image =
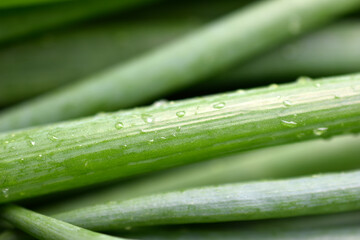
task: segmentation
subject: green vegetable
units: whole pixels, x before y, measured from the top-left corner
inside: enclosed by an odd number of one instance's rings
[[[165,225],[174,224],[220,222],[277,218],[310,215],[341,212],[360,209],[360,171],[354,172],[322,175],[295,179],[223,185],[212,187],[207,187],[147,196],[121,202],[112,202],[105,204],[88,207],[56,215],[54,217],[73,224],[95,230],[115,230],[137,226]]]
[[[179,40],[124,64],[116,66],[109,70],[49,94],[3,112],[0,116],[0,130],[7,130],[58,121],[92,114],[101,111],[109,111],[144,103],[222,72],[229,68],[302,33],[326,23],[339,16],[352,11],[360,7],[360,0],[344,0],[340,6],[336,0],[323,0],[319,1],[307,0],[271,0],[252,5],[238,11]]]
[[[34,212],[15,205],[9,205],[3,206],[0,210],[0,216],[8,221],[15,226],[35,237],[38,239],[47,240],[67,240],[71,239],[78,240],[116,240],[116,239],[120,240],[120,238],[108,236],[106,235],[97,233],[84,229],[78,227]]]
[[[136,6],[155,1],[156,0],[104,0],[100,1],[94,0],[86,0],[86,4],[84,4],[84,0],[62,1],[56,0],[56,3],[45,5],[9,10],[1,10],[0,21],[0,43],[10,42],[15,39],[51,29],[73,23],[79,22],[106,14],[127,10]],[[0,7],[1,9],[1,4],[5,0],[1,0]]]
[[[140,231],[123,232],[126,236],[138,239],[153,239],[160,240],[164,239],[183,240],[199,240],[203,239],[210,240],[214,239],[235,240],[241,239],[242,240],[254,239],[259,240],[277,240],[282,239],[305,240],[315,240],[324,239],[328,240],[351,239],[359,239],[360,235],[360,230],[358,225],[360,216],[359,212],[346,213],[306,217],[302,217],[287,219],[271,220],[231,223],[223,223],[187,226],[178,226],[144,229]]]
[[[119,22],[103,23],[52,34],[6,48],[0,52],[0,106],[24,99],[44,92],[94,73],[126,59],[179,36],[200,25],[208,18],[206,14],[201,15],[200,9],[192,7],[190,13],[184,11],[177,14],[175,10],[166,7],[166,11],[175,12],[176,20],[166,17],[155,18],[159,15],[163,16],[165,9],[154,12],[153,18],[137,20],[132,19]],[[300,75],[320,76],[341,74],[360,71],[360,50],[359,46],[360,38],[360,21],[345,21],[337,24],[288,44],[256,60],[205,83],[207,91],[247,86],[293,78]],[[186,89],[187,92],[192,91],[200,92],[204,87],[204,83],[200,83],[197,88]],[[225,8],[224,12],[231,7],[222,2],[212,5]],[[214,14],[222,11],[217,9],[211,10]],[[189,15],[196,15],[198,18],[189,18]]]
[[[0,181],[3,194],[0,197],[1,203],[88,185],[162,169],[219,156],[229,153],[323,137],[329,137],[345,133],[360,131],[360,74],[312,81],[301,79],[296,83],[217,95],[165,104],[159,102],[153,106],[101,115],[89,118],[19,131],[0,134]]]
[[[47,206],[42,206],[36,210],[48,214],[52,214],[115,200],[118,201],[156,193],[203,186],[253,180],[260,180],[290,177],[319,173],[341,171],[360,168],[360,161],[358,156],[360,156],[360,137],[346,136],[344,137],[337,137],[331,141],[327,140],[308,141],[295,144],[268,148],[207,161],[197,163],[143,177],[135,180],[117,184],[109,187],[101,187],[89,192],[82,193],[77,196],[72,195],[68,200],[61,200]]]
[[[131,15],[126,17],[122,15],[114,21],[102,21],[96,24],[92,22],[87,25],[46,34],[46,35],[18,43],[0,50],[0,106],[16,102],[36,95],[65,84],[69,82],[83,78],[150,49],[155,46],[159,46],[168,41],[179,37],[183,34],[200,26],[209,20],[219,16],[243,5],[243,1],[231,1],[227,0],[220,2],[212,0],[206,2],[206,9],[203,0],[185,4],[181,1],[175,4],[173,0],[166,4],[162,4],[160,10],[158,5],[137,11],[135,16]]]

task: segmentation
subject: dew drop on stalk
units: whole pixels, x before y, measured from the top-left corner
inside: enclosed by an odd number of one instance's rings
[[[313,133],[317,136],[321,136],[327,132],[328,128],[324,127],[320,128],[318,128],[313,130]]]
[[[279,87],[277,83],[276,85],[274,82],[274,84],[270,84],[269,87],[271,89],[275,89]]]
[[[293,105],[293,103],[289,100],[285,100],[284,99],[283,104],[285,107],[289,107]]]
[[[121,122],[117,122],[116,124],[115,122],[115,128],[119,130],[123,128],[124,126],[125,125]]]
[[[217,109],[221,109],[225,107],[226,103],[225,105],[225,102],[220,102],[215,104],[214,103],[213,108]]]
[[[159,100],[153,103],[154,108],[155,107],[158,107],[166,105],[168,102],[168,101],[164,99],[160,99],[162,100]]]
[[[304,84],[312,81],[312,79],[310,77],[306,76],[302,76],[300,77],[295,81],[300,84]]]
[[[282,125],[290,128],[293,128],[297,126],[297,123],[294,121],[281,120]]]
[[[152,118],[152,115],[148,114],[141,114],[141,116],[142,120],[146,123],[151,123],[155,120]]]
[[[154,139],[151,139],[147,142],[150,144],[152,144],[154,141]]]
[[[176,116],[179,117],[184,117],[185,115],[185,111],[178,111],[180,112],[176,112]]]
[[[36,142],[32,140],[30,140],[30,144],[33,146],[35,146]]]

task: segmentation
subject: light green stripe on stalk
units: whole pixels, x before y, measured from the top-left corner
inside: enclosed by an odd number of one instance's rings
[[[341,212],[360,209],[360,171],[355,172],[331,174],[294,179],[236,184],[232,184],[201,188],[141,197],[121,202],[113,202],[80,209],[56,215],[54,217],[73,224],[95,230],[117,230],[128,227],[194,223],[222,222],[290,217]]]
[[[331,140],[323,140],[309,141],[288,145],[280,146],[257,150],[192,164],[162,172],[157,172],[150,176],[146,176],[139,179],[113,185],[109,187],[101,187],[87,193],[82,193],[77,196],[73,195],[70,199],[58,200],[54,203],[39,207],[41,208],[36,210],[46,214],[51,214],[58,213],[92,205],[105,203],[111,201],[121,201],[136,197],[157,193],[184,189],[188,188],[253,180],[260,180],[290,177],[319,173],[332,172],[357,169],[360,168],[360,137],[347,136],[343,137],[337,137]]]
[[[113,237],[106,235],[90,231],[58,220],[53,218],[42,215],[15,205],[7,205],[0,208],[0,217],[8,221],[16,227],[41,240],[70,240],[68,239],[77,240],[120,240],[124,238]]]
[[[152,106],[109,114],[104,114],[89,118],[25,130],[5,133],[0,135],[0,185],[3,193],[0,197],[0,202],[7,202],[125,177],[207,159],[229,153],[323,137],[329,137],[341,134],[360,131],[360,75],[336,77],[315,81],[301,80],[296,83],[216,95],[164,104],[159,103]]]
[[[238,63],[248,59],[302,33],[314,28],[325,24],[333,19],[356,9],[360,6],[360,0],[344,0],[340,6],[336,0],[273,0],[257,3],[240,10],[181,39],[143,56],[109,70],[57,91],[5,111],[0,116],[0,129],[5,130],[58,121],[92,114],[101,111],[109,111],[136,105],[152,100],[190,85],[224,71]]]
[[[127,231],[120,233],[134,238],[148,240],[152,239],[161,240],[165,239],[180,240],[200,240],[204,239],[209,240],[239,240],[293,240],[317,240],[321,239],[332,240],[355,240],[360,238],[360,227],[359,229],[360,216],[359,211],[347,213],[320,215],[318,216],[291,218],[275,220],[271,220],[244,222],[227,223],[209,224],[184,226],[160,227],[145,228],[140,231]]]

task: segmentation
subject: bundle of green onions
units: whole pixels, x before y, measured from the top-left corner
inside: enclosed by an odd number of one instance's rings
[[[0,5],[0,211],[0,240],[41,239],[63,240],[68,239],[331,239],[359,239],[360,181],[360,87],[360,21],[355,13],[360,10],[360,0],[345,0],[340,4],[334,0],[181,1],[139,0],[134,1],[54,0],[4,0]]]

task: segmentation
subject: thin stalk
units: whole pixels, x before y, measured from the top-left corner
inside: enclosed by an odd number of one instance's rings
[[[95,230],[117,230],[124,228],[139,226],[168,225],[175,224],[237,221],[278,218],[342,212],[360,209],[360,170],[355,172],[331,174],[299,178],[295,179],[223,185],[212,187],[207,187],[147,196],[121,202],[113,202],[80,209],[56,215],[54,217],[73,224]]]
[[[120,64],[107,71],[98,74],[52,93],[43,96],[3,112],[0,117],[0,130],[6,130],[30,126],[90,115],[99,111],[109,111],[132,106],[147,102],[195,83],[224,71],[231,67],[294,37],[300,34],[325,24],[336,18],[360,7],[360,0],[344,0],[340,6],[336,0],[271,0],[253,4],[237,11],[185,37],[124,64]],[[139,92],[139,86],[147,91]]]
[[[7,205],[0,208],[0,217],[6,220],[18,228],[31,235],[41,240],[67,240],[71,239],[78,240],[120,240],[124,238],[114,237],[94,232],[57,220],[53,218],[42,215],[37,213],[15,205]]]
[[[142,18],[108,22],[51,34],[3,49],[0,54],[0,106],[4,106],[45,92],[105,69],[115,64],[176,38],[206,22],[209,17],[201,12],[198,5],[187,11],[183,10],[177,14],[175,9],[165,8],[176,15],[175,21],[169,17],[156,17],[164,14],[165,10],[154,11],[151,19]],[[274,82],[291,79],[301,75],[316,76],[343,74],[360,71],[360,23],[357,19],[338,23],[281,47],[241,67],[236,68],[223,75],[206,82],[206,91],[240,88],[250,85],[268,84]],[[210,12],[215,15],[219,13],[228,11],[234,5],[228,4],[211,2]],[[186,93],[204,91],[204,83],[200,83],[196,88],[186,89]],[[189,17],[196,15],[196,19]]]
[[[116,184],[109,187],[101,187],[89,192],[82,193],[78,195],[73,195],[68,199],[62,199],[49,205],[42,206],[36,210],[46,214],[59,213],[83,207],[104,203],[111,201],[121,201],[136,197],[157,193],[184,189],[209,185],[213,185],[253,180],[262,180],[275,179],[320,173],[350,170],[360,168],[360,161],[358,156],[360,156],[360,137],[347,136],[345,137],[338,137],[330,141],[318,140],[268,148],[245,153],[238,154],[207,161],[192,164],[143,177],[139,179]]]
[[[122,232],[123,235],[139,239],[144,239],[148,240],[153,239],[160,240],[164,239],[185,240],[200,240],[204,239],[209,240],[221,239],[228,240],[266,240],[291,240],[317,240],[321,239],[332,240],[345,239],[352,240],[359,239],[360,235],[360,229],[358,225],[360,221],[359,216],[359,212],[350,212],[352,213],[331,214],[307,217],[302,217],[286,219],[257,221],[245,222],[222,223],[201,225],[179,226],[156,228],[155,227],[132,231]]]
[[[337,135],[352,132],[360,132],[360,75],[336,77],[314,81],[301,79],[296,83],[273,86],[246,91],[242,91],[168,103],[159,102],[153,106],[107,114],[102,114],[89,118],[19,131],[0,134],[0,170],[2,195],[0,195],[0,202],[7,202],[130,176],[220,156],[229,153],[323,137],[327,138]]]
[[[4,106],[39,94],[71,82],[88,76],[149,50],[154,47],[161,45],[199,27],[210,20],[220,16],[244,5],[244,1],[225,0],[220,2],[212,0],[204,2],[200,0],[192,3],[181,1],[171,1],[136,11],[136,15],[121,16],[115,20],[98,22],[50,33],[25,41],[17,43],[0,50],[0,106]]]
[[[86,0],[86,4],[81,0],[66,1],[60,2],[57,0],[57,3],[55,3],[31,7],[7,10],[3,9],[0,12],[0,43],[4,43],[9,42],[15,39],[41,32],[51,29],[70,24],[79,22],[107,14],[128,10],[137,6],[147,4],[157,0],[104,0],[100,1],[94,0]]]

